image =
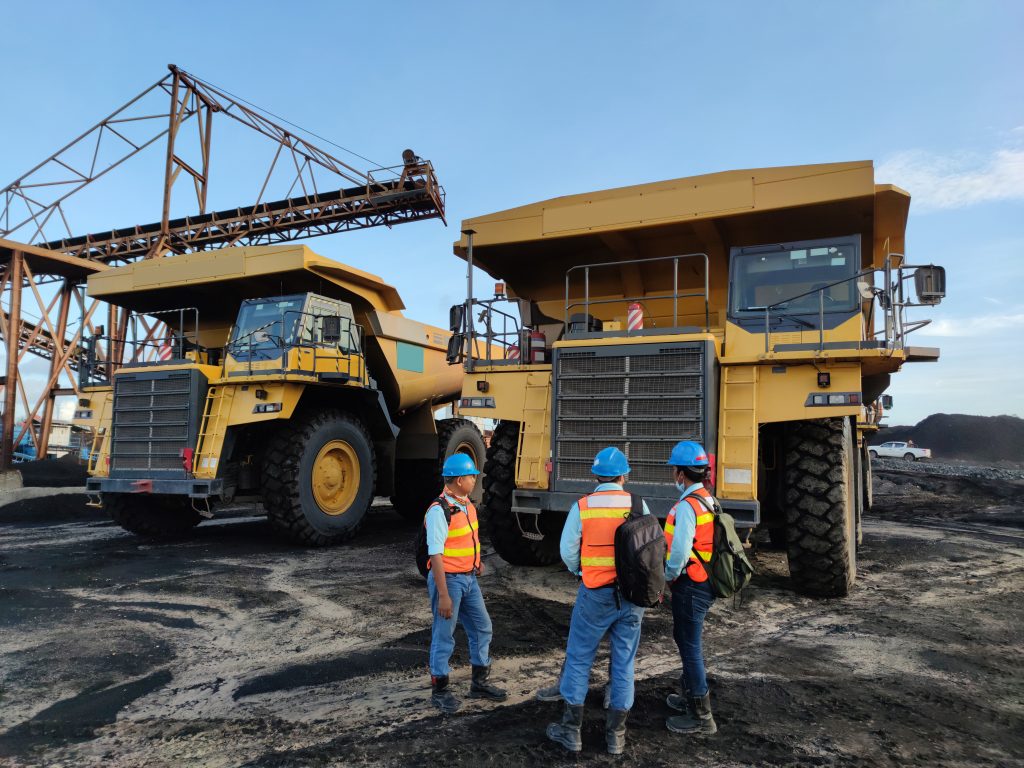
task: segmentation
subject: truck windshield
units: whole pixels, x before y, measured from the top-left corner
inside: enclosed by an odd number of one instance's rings
[[[268,358],[294,342],[306,296],[298,295],[246,301],[241,307],[231,340],[231,352],[236,356],[248,356]]]
[[[847,241],[821,245],[779,246],[777,250],[759,248],[754,252],[747,248],[733,253],[730,293],[730,314],[739,317],[751,317],[763,314],[766,306],[772,306],[776,316],[816,316],[819,312],[819,297],[817,293],[807,293],[852,276],[858,272],[859,256],[857,242]],[[857,308],[858,295],[853,279],[824,289],[824,312],[829,313],[853,313]]]

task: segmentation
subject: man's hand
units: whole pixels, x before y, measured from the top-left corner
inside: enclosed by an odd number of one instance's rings
[[[484,563],[481,559],[481,561],[479,565],[476,569],[476,575],[481,577],[484,573],[485,569]]]
[[[438,612],[441,617],[445,619],[449,619],[452,617],[453,609],[453,603],[449,595],[438,596]]]

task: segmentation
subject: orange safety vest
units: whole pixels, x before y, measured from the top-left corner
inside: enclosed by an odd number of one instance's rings
[[[631,508],[631,494],[622,490],[597,491],[580,499],[578,503],[582,527],[581,558],[582,579],[585,586],[593,589],[607,586],[616,582],[616,573],[614,551],[615,532],[628,516]]]
[[[475,507],[470,500],[459,498],[445,491],[444,495],[454,510],[450,520],[443,552],[444,569],[446,573],[465,573],[475,571],[480,565],[479,525]],[[464,513],[455,501],[466,505],[466,510]],[[427,568],[431,568],[431,562],[428,557]]]
[[[696,551],[705,563],[710,561],[713,549],[714,516],[703,503],[694,497],[698,496],[707,500],[709,506],[713,505],[711,493],[704,487],[698,489],[684,499],[692,508],[696,517],[696,525],[692,549]],[[696,560],[692,550],[685,567],[686,574],[693,582],[705,582],[708,577],[704,567]],[[668,553],[666,557],[670,557],[675,529],[676,510],[680,502],[672,507],[666,520],[665,531]]]

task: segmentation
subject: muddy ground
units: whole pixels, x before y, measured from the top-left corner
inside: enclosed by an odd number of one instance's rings
[[[349,546],[313,552],[280,544],[262,520],[249,516],[203,523],[188,542],[147,544],[98,518],[66,511],[66,498],[28,500],[0,509],[0,764],[66,766],[404,766],[677,765],[1024,766],[1024,487],[1019,483],[981,483],[897,471],[876,476],[876,510],[866,519],[858,585],[846,600],[813,600],[790,591],[784,555],[761,547],[753,555],[758,574],[739,605],[719,600],[707,621],[706,642],[719,735],[711,738],[676,737],[664,730],[665,698],[679,672],[668,609],[649,611],[639,654],[637,696],[624,758],[604,755],[600,695],[604,664],[598,661],[584,729],[584,754],[578,759],[545,742],[542,731],[559,706],[534,702],[534,691],[557,676],[576,582],[559,568],[527,569],[508,566],[491,553],[482,585],[495,626],[494,675],[510,689],[507,704],[467,702],[462,714],[444,719],[427,705],[428,604],[407,547],[412,532],[387,505],[376,505],[361,536]],[[468,661],[463,641],[454,661],[456,689],[468,686]]]

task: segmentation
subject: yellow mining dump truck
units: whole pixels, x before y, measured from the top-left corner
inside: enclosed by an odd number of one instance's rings
[[[598,449],[612,444],[625,452],[631,465],[630,484],[663,517],[678,496],[666,464],[672,445],[681,438],[701,441],[712,454],[717,495],[742,527],[767,526],[775,541],[785,540],[794,584],[806,593],[843,596],[855,580],[860,514],[869,500],[870,480],[865,433],[875,428],[878,400],[903,362],[937,360],[938,349],[907,346],[907,334],[927,321],[907,320],[907,307],[937,304],[945,292],[942,267],[912,267],[902,253],[910,195],[896,187],[876,184],[870,161],[734,171],[558,198],[467,220],[454,252],[499,280],[493,299],[468,299],[452,309],[450,361],[466,368],[460,412],[499,420],[487,455],[483,505],[492,541],[503,558],[522,565],[556,561],[560,528],[570,504],[593,487],[591,462]]]
[[[86,489],[127,530],[150,536],[181,534],[228,502],[259,499],[274,527],[293,541],[322,546],[354,535],[376,494],[390,496],[401,514],[417,519],[441,487],[440,462],[456,450],[482,460],[485,447],[476,426],[464,419],[434,420],[435,408],[458,397],[464,372],[445,363],[450,332],[404,318],[399,293],[378,277],[318,256],[301,244],[227,249],[139,262],[90,276],[89,295],[131,311],[129,340],[104,357],[125,361],[112,371],[96,352],[112,345],[102,334],[87,341],[81,368],[81,396],[75,422],[93,429],[95,436]],[[162,320],[171,330],[170,338],[152,338],[153,320]]]

